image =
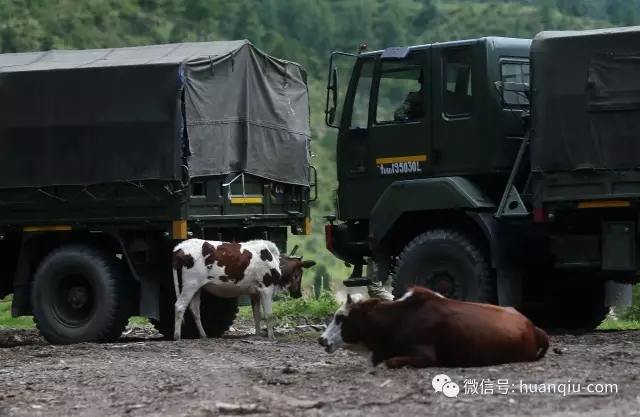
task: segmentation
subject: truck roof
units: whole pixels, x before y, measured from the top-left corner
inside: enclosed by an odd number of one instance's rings
[[[510,37],[489,36],[485,37],[442,42],[438,42],[427,44],[420,44],[408,46],[409,50],[420,50],[427,49],[434,46],[443,47],[469,45],[477,43],[485,43],[490,45],[491,49],[507,49],[519,51],[527,51],[527,56],[532,41],[531,39]],[[373,56],[381,54],[385,50],[376,50],[361,53],[360,56]]]
[[[188,43],[91,50],[55,51],[0,55],[0,188],[38,187],[68,185],[104,184],[123,181],[176,180],[188,174],[190,178],[245,173],[274,181],[305,186],[309,185],[309,148],[310,128],[307,74],[302,67],[266,54],[246,40]],[[31,165],[26,161],[40,161]]]
[[[234,54],[244,46],[251,43],[248,39],[235,40],[204,42],[193,42],[113,48],[78,50],[58,50],[54,49],[46,51],[0,54],[0,72],[17,72],[93,68],[129,66],[146,66],[177,65],[198,60],[217,60],[216,58]],[[289,63],[300,67],[299,64],[277,58],[276,61]]]
[[[577,30],[541,31],[534,37],[534,41],[539,41],[544,39],[563,38],[596,37],[600,37],[604,35],[625,34],[640,33],[640,26],[630,26],[626,27],[604,28],[597,29]]]

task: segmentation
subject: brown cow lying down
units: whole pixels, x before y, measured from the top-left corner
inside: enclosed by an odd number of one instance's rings
[[[549,336],[515,309],[486,304],[460,301],[446,298],[425,288],[414,286],[403,297],[395,301],[386,301],[378,299],[356,300],[348,294],[346,302],[335,314],[332,321],[317,342],[330,354],[341,348],[370,356],[373,367],[383,362],[390,368],[411,367],[415,368],[434,367],[468,367],[487,366],[508,363],[537,361],[544,356],[549,346]]]

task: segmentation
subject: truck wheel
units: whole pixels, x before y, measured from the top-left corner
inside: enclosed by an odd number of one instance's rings
[[[531,319],[537,326],[547,330],[588,331],[595,330],[605,319],[610,309],[603,304],[604,284],[600,282],[592,282],[581,285],[576,284],[562,289],[549,290],[545,293],[544,302],[535,307],[524,307],[521,312]],[[567,276],[572,272],[554,271],[549,274],[558,274],[564,272]],[[584,279],[588,281],[588,275],[584,274]]]
[[[239,309],[237,297],[229,298],[216,297],[202,289],[200,310],[202,325],[208,337],[213,338],[222,336],[231,326],[234,322]],[[174,312],[175,294],[173,288],[162,287],[161,291],[160,306],[160,320],[151,319],[150,321],[158,332],[162,334],[165,339],[169,340],[173,340],[174,330]],[[184,319],[181,333],[181,337],[185,339],[192,339],[200,337],[192,315],[188,307],[184,315]]]
[[[98,249],[82,245],[70,245],[51,251],[40,264],[34,276],[31,286],[31,303],[35,324],[42,336],[51,344],[68,344],[84,342],[112,341],[118,338],[128,323],[129,311],[127,303],[129,298],[125,292],[124,276],[115,256],[113,258]]]
[[[396,299],[402,296],[410,285],[419,285],[436,291],[448,298],[497,304],[497,296],[495,284],[495,279],[491,274],[486,260],[479,248],[466,236],[456,230],[437,229],[425,232],[419,235],[410,242],[399,255],[396,264],[393,294]]]
[[[570,331],[589,332],[594,330],[605,320],[610,308],[603,306],[587,306],[570,305],[565,307],[557,306],[551,306],[547,307],[542,311],[528,312],[523,310],[523,314],[529,318],[539,327],[549,331],[559,329]]]

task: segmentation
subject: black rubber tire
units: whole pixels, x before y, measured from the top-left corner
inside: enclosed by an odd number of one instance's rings
[[[525,307],[519,310],[539,327],[549,331],[589,332],[595,330],[605,319],[609,311],[609,307],[604,306],[603,299],[604,290],[602,282],[580,287],[570,287],[566,289],[549,292],[545,295],[545,302],[535,307]]]
[[[201,321],[206,334],[210,338],[216,338],[222,336],[232,325],[236,318],[239,308],[237,297],[229,298],[223,298],[217,297],[209,293],[203,289],[200,294],[201,301],[200,306]],[[173,340],[174,332],[174,316],[175,293],[173,288],[165,287],[161,287],[160,310],[160,320],[149,319],[157,331],[162,334],[166,340]],[[185,313],[181,333],[181,338],[186,339],[193,339],[200,337],[191,312],[188,307]]]
[[[393,294],[396,299],[402,296],[410,285],[420,285],[442,293],[442,289],[434,287],[427,274],[436,267],[438,262],[446,262],[442,270],[451,275],[448,279],[455,292],[442,294],[450,298],[464,300],[497,304],[497,296],[495,279],[482,252],[468,236],[456,230],[446,229],[436,229],[422,233],[409,242],[399,255],[394,270],[394,281]]]
[[[70,245],[53,250],[43,259],[36,271],[31,286],[31,302],[35,325],[41,334],[50,344],[71,344],[85,342],[111,342],[118,338],[127,326],[130,313],[129,296],[126,292],[127,287],[118,258],[110,256],[97,248],[85,245]],[[81,276],[87,281],[94,304],[92,311],[88,312],[88,318],[82,323],[74,325],[64,319],[59,311],[64,303],[57,299],[59,279],[70,273]]]
[[[526,309],[520,310],[523,314],[533,321],[535,325],[549,332],[554,331],[590,332],[596,329],[605,319],[609,311],[609,307],[599,306],[584,306],[582,309],[575,305],[570,307],[548,306],[543,309],[528,310]]]

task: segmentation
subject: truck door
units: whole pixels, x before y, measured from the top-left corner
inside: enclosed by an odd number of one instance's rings
[[[368,165],[369,118],[371,89],[376,59],[372,56],[358,58],[354,67],[345,97],[344,105],[340,117],[340,126],[337,141],[336,155],[338,186],[338,207],[339,216],[342,220],[363,218],[368,216],[368,211],[363,211],[361,201],[365,197],[367,188],[365,185],[371,169]]]
[[[371,210],[384,190],[394,181],[432,175],[429,154],[431,145],[429,131],[430,127],[429,105],[431,94],[426,50],[409,51],[406,55],[388,57],[381,56],[361,57],[356,64],[346,97],[341,132],[338,138],[337,154],[339,187],[338,192],[340,219],[359,219],[368,218]],[[410,103],[404,103],[411,92]]]
[[[473,70],[473,50],[471,46],[433,47],[431,56],[433,68],[438,68],[440,75],[432,78],[432,91],[437,91],[438,99],[433,101],[434,107],[433,115],[439,115],[433,119],[433,151],[437,159],[434,168],[434,175],[439,176],[462,172],[469,172],[471,167],[477,167],[478,147],[483,145],[477,140],[471,141],[475,134],[478,126],[476,120],[478,116],[473,114],[474,102],[472,80],[478,77],[478,70]]]
[[[385,59],[385,52],[377,63],[372,92],[369,141],[372,191],[375,196],[371,203],[392,183],[396,181],[431,176],[431,137],[430,133],[431,113],[430,104],[431,92],[430,75],[427,50],[416,50],[395,54],[390,53],[391,57]]]

